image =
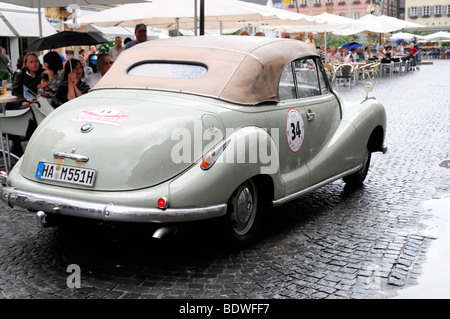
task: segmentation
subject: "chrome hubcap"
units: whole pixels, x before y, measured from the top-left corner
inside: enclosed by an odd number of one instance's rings
[[[240,224],[245,224],[249,221],[252,214],[253,208],[254,207],[253,198],[249,189],[246,187],[241,191],[237,200],[237,218]]]

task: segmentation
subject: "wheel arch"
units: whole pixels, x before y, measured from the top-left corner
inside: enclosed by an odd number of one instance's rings
[[[368,140],[368,144],[367,145],[369,152],[383,152],[384,150],[384,140],[385,136],[384,131],[381,125],[380,125],[376,127],[375,127],[372,132]]]

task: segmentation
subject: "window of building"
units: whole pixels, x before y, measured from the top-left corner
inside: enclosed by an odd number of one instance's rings
[[[356,20],[361,18],[361,12],[353,12],[352,16],[353,14],[353,19],[355,19]]]
[[[431,15],[431,6],[423,6],[422,9],[422,17],[430,17]]]
[[[443,16],[442,15],[442,9],[443,9],[441,5],[436,5],[435,7],[435,11],[434,15],[437,17]]]
[[[410,13],[409,17],[415,17],[417,18],[419,14],[419,8],[415,6],[409,8]]]

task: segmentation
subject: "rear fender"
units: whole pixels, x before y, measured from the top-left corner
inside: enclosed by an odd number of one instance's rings
[[[235,131],[205,155],[226,145],[222,152],[208,169],[201,169],[201,162],[195,163],[190,169],[169,184],[171,207],[193,207],[226,203],[233,192],[241,183],[256,176],[265,175],[271,177],[258,180],[271,180],[273,185],[256,185],[260,187],[270,187],[274,189],[276,197],[278,193],[284,194],[284,186],[279,173],[279,153],[275,141],[279,137],[277,132],[271,135],[264,129],[257,127],[245,127]]]
[[[356,162],[363,162],[367,148],[372,152],[383,151],[384,142],[387,123],[387,116],[384,108],[378,101],[371,99],[361,103],[355,103],[349,106],[344,114],[343,120],[353,123],[355,127],[357,135],[357,142],[355,146],[355,154],[357,155]]]

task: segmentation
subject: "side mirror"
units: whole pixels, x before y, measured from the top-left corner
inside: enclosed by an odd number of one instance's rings
[[[364,85],[364,90],[366,91],[366,95],[365,99],[361,102],[361,104],[368,100],[369,99],[375,99],[375,97],[369,97],[369,91],[370,93],[373,89],[373,83],[371,82],[366,82]]]
[[[370,82],[366,82],[364,86],[364,90],[368,93],[367,94],[373,90],[373,84]]]

